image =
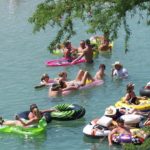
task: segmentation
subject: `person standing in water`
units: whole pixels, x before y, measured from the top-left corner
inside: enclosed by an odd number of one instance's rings
[[[72,64],[73,64],[77,61],[84,57],[86,61],[86,63],[93,63],[93,51],[92,47],[90,43],[90,41],[88,38],[85,42],[85,49],[83,49],[83,53],[77,58],[73,61],[72,60]]]

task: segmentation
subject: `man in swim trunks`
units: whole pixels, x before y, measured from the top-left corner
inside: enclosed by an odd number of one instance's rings
[[[127,135],[131,136],[131,133],[129,129],[124,126],[124,120],[120,119],[117,120],[118,126],[111,131],[108,136],[109,147],[110,146],[112,145],[112,137],[114,134],[123,135]]]
[[[88,38],[85,42],[85,49],[84,49],[82,54],[77,58],[73,61],[72,60],[72,64],[73,64],[77,61],[81,59],[83,57],[85,57],[86,62],[89,63],[93,63],[93,51],[92,47],[90,43],[90,41]]]

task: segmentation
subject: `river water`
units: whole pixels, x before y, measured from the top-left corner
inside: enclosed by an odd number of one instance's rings
[[[124,52],[124,38],[125,34],[122,29],[119,32],[119,38],[114,43],[112,55],[101,55],[96,58],[93,65],[88,65],[83,64],[70,67],[66,67],[50,68],[45,66],[44,63],[47,60],[57,58],[56,56],[52,56],[47,49],[48,44],[54,35],[56,28],[52,29],[48,27],[46,31],[42,31],[36,34],[32,33],[33,26],[26,21],[32,14],[40,0],[1,0],[0,3],[0,62],[0,76],[1,80],[0,85],[0,94],[1,98],[0,107],[0,115],[8,119],[12,119],[16,113],[23,111],[28,109],[31,103],[36,103],[42,109],[49,108],[55,105],[63,103],[76,103],[85,107],[86,111],[86,115],[81,119],[73,121],[68,121],[64,122],[58,121],[53,121],[48,126],[46,132],[38,136],[29,138],[17,135],[7,134],[0,134],[0,150],[7,150],[9,149],[14,150],[26,150],[30,149],[35,150],[56,150],[60,149],[65,150],[90,150],[109,149],[108,143],[106,139],[95,139],[89,138],[83,135],[82,130],[85,125],[94,118],[102,116],[106,107],[112,105],[122,97],[125,93],[125,87],[128,82],[131,81],[135,83],[135,91],[138,96],[139,89],[150,80],[149,76],[150,70],[149,64],[150,64],[149,54],[150,41],[149,43],[150,35],[150,28],[147,27],[145,23],[137,24],[137,17],[129,18],[129,23],[132,30],[132,34],[129,43],[129,51],[126,55]],[[55,77],[61,71],[67,71],[69,79],[73,79],[79,69],[87,70],[93,75],[94,75],[100,63],[104,63],[106,66],[106,76],[104,85],[90,89],[84,90],[79,92],[75,92],[70,95],[65,97],[53,98],[48,97],[48,88],[40,90],[35,90],[34,86],[39,83],[40,77],[43,73],[48,73],[51,77]],[[117,60],[121,61],[126,69],[127,67],[129,74],[129,78],[122,81],[113,81],[110,76],[112,64]],[[76,46],[78,46],[79,40],[85,39],[91,36],[86,34],[85,31],[86,25],[79,23],[76,27],[78,32],[76,36],[71,39],[72,43]],[[111,149],[121,149],[121,146],[115,146]]]

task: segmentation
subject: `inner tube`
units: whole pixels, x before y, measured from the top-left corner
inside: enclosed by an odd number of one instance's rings
[[[146,89],[143,87],[142,87],[139,92],[140,96],[145,96],[150,97],[150,89]]]
[[[44,130],[45,132],[45,128],[47,125],[46,121],[43,117],[39,122],[37,126],[26,127],[16,126],[10,126],[4,125],[0,126],[0,132],[3,133],[13,133],[23,135],[29,135],[27,136],[37,135],[43,132]]]
[[[30,112],[31,111],[25,111],[20,113],[17,115],[21,118],[26,119],[24,120],[29,120],[28,116]],[[47,123],[50,123],[52,119],[50,113],[48,112],[41,114],[44,116]]]
[[[100,124],[99,125],[99,120],[101,119],[97,118],[93,120],[89,123],[83,128],[83,132],[86,136],[95,137],[102,137],[109,136],[107,135],[111,132],[110,131],[107,127]]]
[[[138,99],[139,103],[138,105],[133,105],[125,103],[124,98],[123,96],[120,100],[121,101],[119,101],[115,103],[115,107],[119,108],[122,107],[134,109],[146,112],[146,111],[150,111],[150,98],[149,98],[146,100],[139,100]]]
[[[125,134],[119,134],[121,135],[117,134],[114,134],[112,137],[112,139],[113,143],[117,144],[126,143],[138,144],[142,144],[144,141],[144,139],[139,137],[134,136]]]
[[[51,115],[52,119],[57,120],[73,120],[78,119],[84,116],[86,111],[84,110],[86,109],[81,106],[76,104],[58,104],[60,105],[55,105],[57,106],[53,107],[59,111],[55,111],[51,112]]]

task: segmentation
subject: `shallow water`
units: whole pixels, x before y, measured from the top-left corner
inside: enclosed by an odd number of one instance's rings
[[[106,139],[94,139],[84,136],[82,132],[83,127],[91,120],[102,115],[106,107],[115,103],[121,97],[125,94],[125,85],[130,81],[135,82],[135,92],[138,94],[140,88],[149,81],[150,66],[148,67],[150,63],[149,54],[150,40],[150,29],[144,23],[140,25],[136,24],[137,18],[133,18],[130,22],[132,33],[129,43],[130,48],[128,53],[124,55],[124,33],[121,29],[118,40],[114,41],[114,46],[112,55],[102,55],[95,59],[94,65],[88,65],[83,64],[70,67],[49,68],[44,65],[44,61],[47,60],[57,58],[54,56],[50,55],[47,49],[48,43],[54,35],[55,29],[50,28],[37,34],[32,34],[33,25],[29,24],[27,20],[34,10],[37,4],[41,0],[0,0],[0,42],[1,40],[0,49],[0,76],[1,80],[0,89],[1,100],[0,109],[0,114],[5,118],[12,119],[16,113],[27,109],[31,103],[37,103],[41,109],[47,108],[62,103],[76,103],[85,107],[87,111],[85,117],[78,120],[65,122],[55,121],[48,125],[46,133],[41,134],[40,136],[28,138],[16,135],[0,134],[0,141],[1,149],[22,150],[34,149],[39,150],[46,150],[50,149],[55,150],[59,149],[72,150],[82,149],[83,150],[90,150],[109,149],[108,144]],[[70,79],[74,79],[76,72],[80,69],[84,69],[89,71],[93,76],[96,71],[100,63],[106,64],[106,76],[104,85],[90,89],[79,91],[81,92],[75,92],[65,97],[53,98],[48,98],[48,88],[36,90],[33,87],[39,82],[41,74],[48,73],[51,77],[55,77],[59,71],[67,71]],[[113,81],[110,76],[111,65],[115,60],[120,60],[128,70],[130,75],[128,79],[121,81]],[[79,33],[71,40],[76,47],[81,39],[85,39],[91,36],[84,33],[85,25],[80,24],[76,27]],[[111,149],[121,149],[121,146],[115,146]]]

